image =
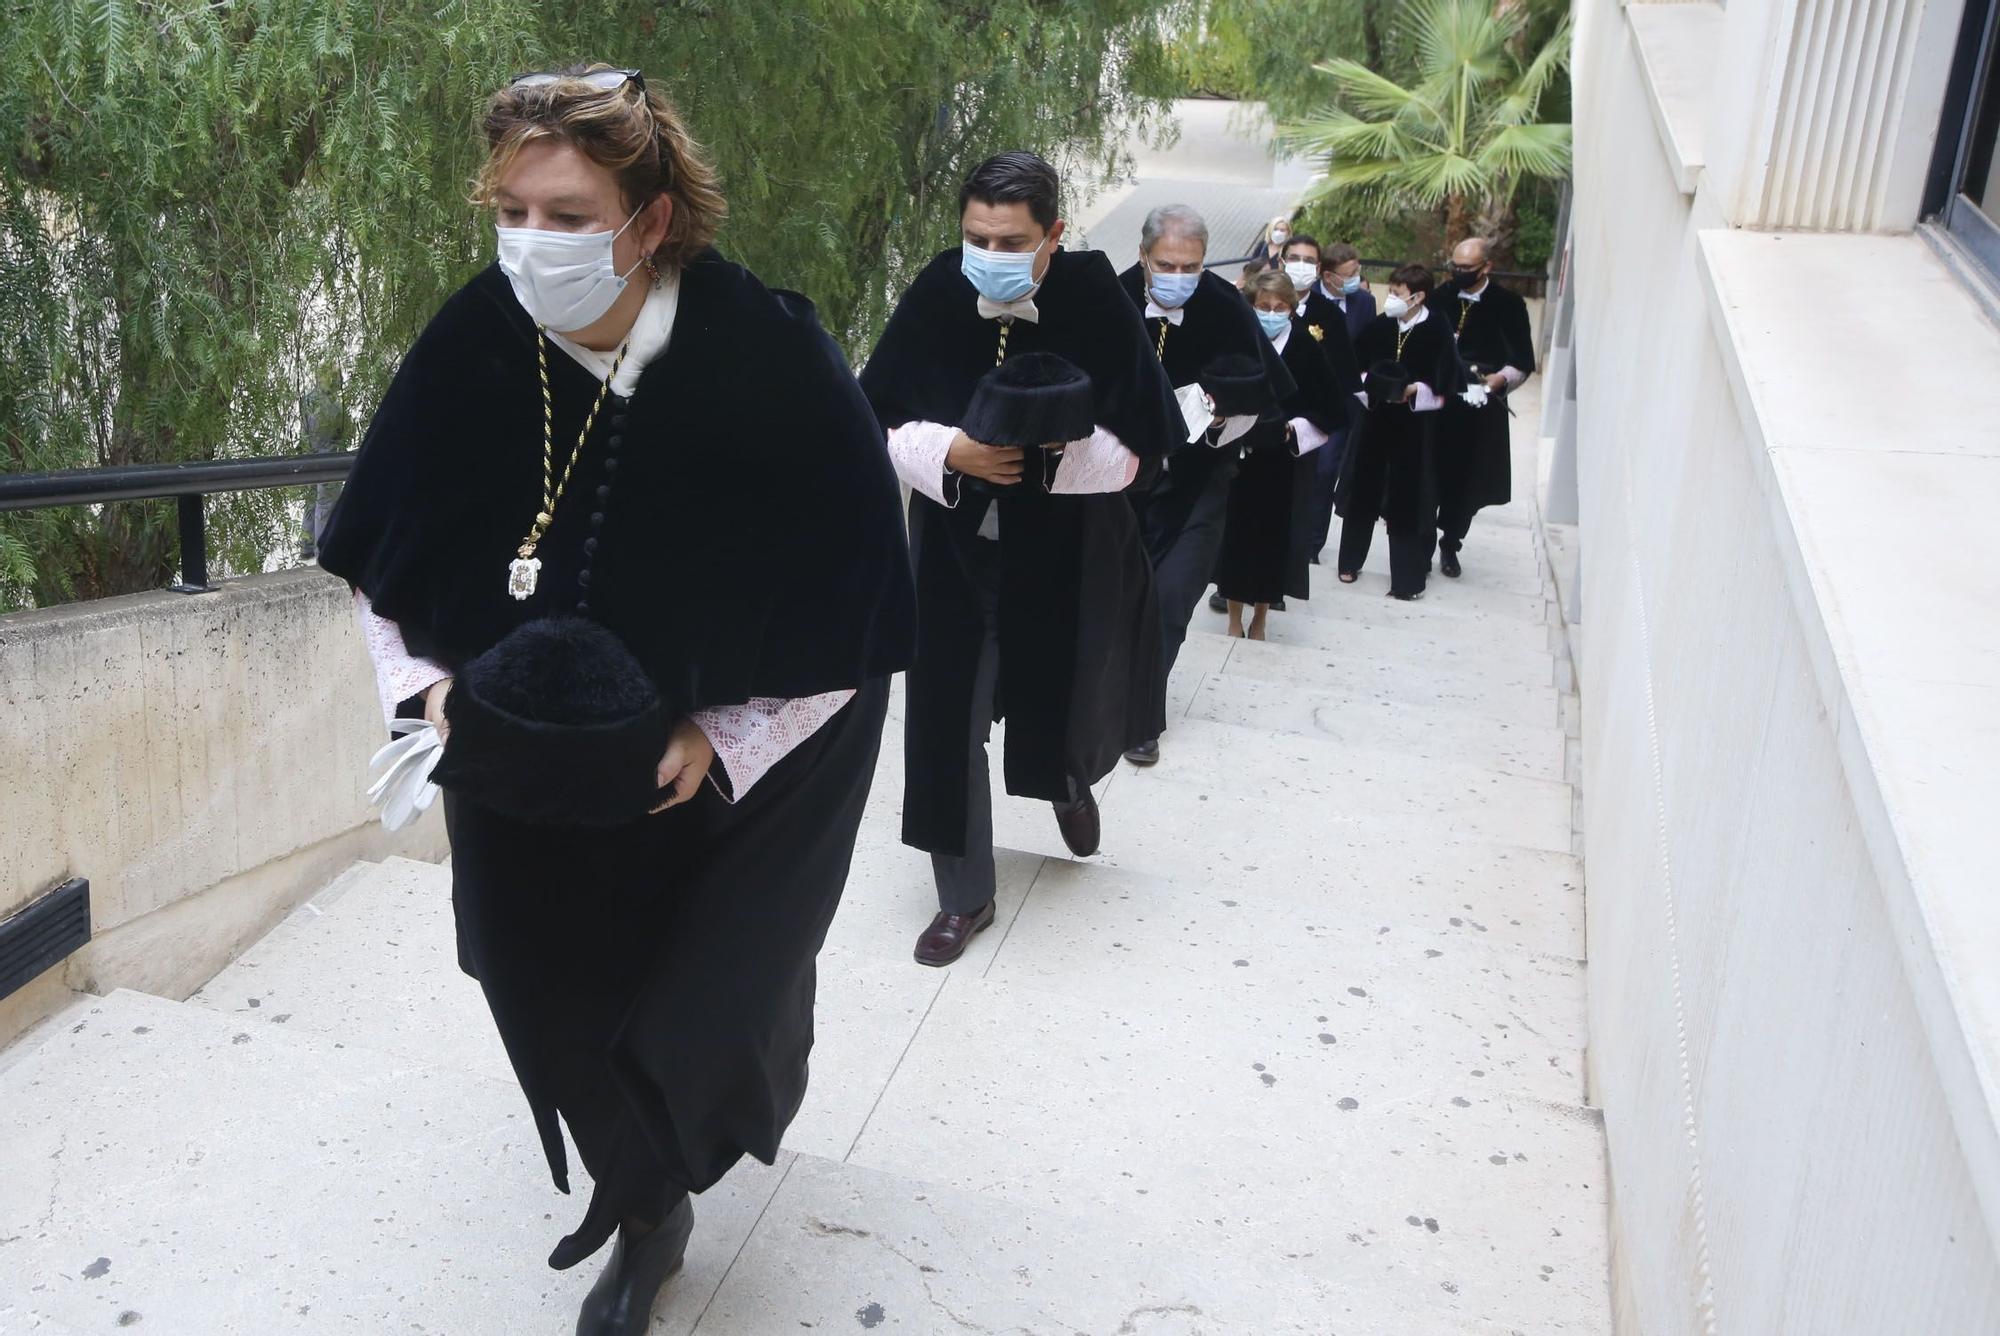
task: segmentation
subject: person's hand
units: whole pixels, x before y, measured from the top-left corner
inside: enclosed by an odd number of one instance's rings
[[[707,736],[692,720],[683,718],[674,726],[666,749],[656,770],[656,781],[659,789],[671,791],[668,797],[650,810],[648,814],[655,814],[685,802],[695,795],[715,759],[714,748]]]
[[[434,683],[423,694],[424,707],[423,718],[436,729],[440,744],[447,740],[449,729],[444,713],[444,702],[454,684],[454,678],[446,677]]]
[[[1505,391],[1507,387],[1507,380],[1504,375],[1496,372],[1484,378],[1488,391],[1496,394]]]
[[[1405,389],[1402,396],[1403,402],[1412,403],[1416,400],[1421,387],[1419,382],[1411,382]]]
[[[1010,486],[1022,482],[1025,452],[1021,448],[991,446],[972,440],[964,431],[955,434],[946,456],[947,467],[963,475],[974,477],[998,486]]]

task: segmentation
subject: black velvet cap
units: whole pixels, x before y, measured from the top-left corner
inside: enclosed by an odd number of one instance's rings
[[[660,800],[656,774],[671,725],[652,680],[618,637],[600,624],[582,617],[554,617],[525,622],[463,668],[444,704],[449,735],[432,780],[465,798],[526,822],[539,825],[609,827],[638,819]]]
[[[974,441],[996,446],[1034,448],[1080,440],[1091,436],[1096,426],[1095,391],[1090,376],[1066,358],[1053,353],[1033,352],[1019,354],[984,374],[977,383],[959,428]]]
[[[1371,408],[1401,403],[1404,393],[1413,380],[1410,374],[1398,361],[1382,360],[1368,369],[1365,387]]]
[[[1263,418],[1275,412],[1278,405],[1270,386],[1267,371],[1258,359],[1244,354],[1224,354],[1203,365],[1198,377],[1201,387],[1213,402],[1216,415],[1224,417],[1249,416]]]

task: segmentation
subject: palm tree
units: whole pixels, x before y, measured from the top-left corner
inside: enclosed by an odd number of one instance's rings
[[[1422,0],[1408,17],[1416,33],[1417,77],[1407,88],[1351,59],[1338,59],[1316,67],[1336,81],[1341,99],[1282,131],[1290,144],[1325,161],[1323,172],[1305,196],[1306,204],[1343,193],[1383,218],[1409,210],[1444,211],[1447,236],[1462,239],[1472,223],[1502,251],[1511,249],[1514,190],[1524,178],[1561,179],[1571,162],[1571,126],[1537,120],[1541,99],[1569,63],[1571,26],[1567,17],[1537,53],[1523,54],[1528,6],[1488,0]]]

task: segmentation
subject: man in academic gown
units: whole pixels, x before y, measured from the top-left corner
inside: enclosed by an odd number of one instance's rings
[[[1224,357],[1244,357],[1263,365],[1274,403],[1294,393],[1294,380],[1265,337],[1251,307],[1231,284],[1203,268],[1209,234],[1200,214],[1186,205],[1155,208],[1142,225],[1140,259],[1118,278],[1132,306],[1142,315],[1151,348],[1179,396],[1198,395],[1202,369]],[[1161,637],[1160,694],[1185,639],[1191,616],[1212,579],[1223,538],[1230,484],[1236,473],[1239,438],[1256,422],[1254,417],[1197,423],[1191,433],[1183,416],[1178,439],[1156,481],[1134,497],[1157,585]],[[1143,767],[1158,763],[1158,733],[1132,747],[1125,759]]]
[[[1455,579],[1463,572],[1458,556],[1475,512],[1485,506],[1506,504],[1511,498],[1511,451],[1508,397],[1536,368],[1530,321],[1525,298],[1493,281],[1486,242],[1470,237],[1453,250],[1451,279],[1439,288],[1434,309],[1452,323],[1469,385],[1485,387],[1486,401],[1478,406],[1456,398],[1448,403],[1440,427],[1438,466],[1440,572]]]
[[[996,717],[1008,721],[1003,772],[1008,793],[1052,802],[1065,843],[1080,857],[1096,851],[1100,830],[1091,788],[1135,742],[1158,735],[1164,723],[1152,575],[1124,489],[1165,452],[1179,421],[1166,377],[1109,263],[1100,252],[1063,252],[1057,173],[1034,154],[1010,151],[979,165],[960,192],[963,245],[938,255],[904,294],[860,377],[910,497],[909,524],[919,603],[917,658],[908,675],[903,841],[931,853],[940,911],[916,942],[920,963],[946,965],[994,918],[995,875],[986,740]],[[1030,351],[1060,355],[1090,376],[1097,432],[1056,451],[995,448],[959,431],[980,378],[1010,357]]]
[[[1297,260],[1291,260],[1292,247],[1288,247],[1287,272],[1304,296],[1295,311],[1308,327],[1320,331],[1320,346],[1341,388],[1350,393],[1359,387],[1353,341],[1377,314],[1374,296],[1361,286],[1360,255],[1350,243],[1336,243],[1322,248],[1313,237],[1295,236],[1293,246],[1300,247]],[[1308,503],[1309,514],[1300,538],[1309,562],[1316,563],[1330,536],[1334,509],[1334,495],[1349,433],[1344,428],[1334,432],[1326,445],[1314,453],[1313,491]]]

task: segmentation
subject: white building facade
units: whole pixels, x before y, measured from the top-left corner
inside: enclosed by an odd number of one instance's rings
[[[2000,497],[2000,327],[1994,321],[2000,206],[1995,169],[1995,0],[1728,0],[1728,4],[1577,0],[1576,173],[1562,294],[1553,305],[1548,420],[1557,440],[1547,512],[1577,526],[1584,836],[1590,890],[1591,1080],[1609,1135],[1619,1331],[1637,1336],[1957,1336],[2000,1331]]]

